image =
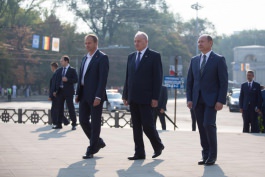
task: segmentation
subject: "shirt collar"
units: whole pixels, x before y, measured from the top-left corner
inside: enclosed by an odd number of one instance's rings
[[[70,67],[69,63],[65,68],[66,69],[68,69]]]
[[[98,50],[98,47],[92,55],[91,56],[88,52],[87,54],[87,58],[89,58],[90,57],[91,59]]]
[[[201,53],[201,57],[203,57],[203,55],[206,55],[206,61],[208,59],[212,51],[211,49],[210,51],[205,54]]]
[[[137,51],[137,53],[141,52],[141,54],[144,54],[148,47],[145,48],[141,51]]]
[[[248,85],[250,83],[252,85],[253,84],[253,80],[250,82],[248,82]]]

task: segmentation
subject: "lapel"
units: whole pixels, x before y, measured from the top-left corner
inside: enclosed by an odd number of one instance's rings
[[[214,52],[211,52],[209,57],[204,68],[203,72],[201,76],[202,77],[203,77],[205,73],[205,71],[206,73],[209,68],[211,64],[214,60],[213,61],[214,57]]]
[[[83,74],[84,66],[86,59],[86,55],[82,58],[81,67],[81,74]]]
[[[200,61],[201,55],[198,55],[195,60],[194,63],[195,63],[195,67],[196,73],[197,71],[200,77]]]
[[[137,53],[136,51],[132,56],[131,59],[131,63],[133,72],[135,72],[136,59]],[[139,67],[138,66],[138,68],[139,68]]]
[[[141,68],[144,63],[148,60],[150,51],[149,48],[147,48],[144,54],[143,55],[143,56],[139,64],[138,68],[136,72]],[[136,56],[135,57],[136,59]]]
[[[88,66],[86,73],[89,71],[94,61],[95,62],[99,57],[99,55],[100,53],[98,49],[95,54],[93,56]]]

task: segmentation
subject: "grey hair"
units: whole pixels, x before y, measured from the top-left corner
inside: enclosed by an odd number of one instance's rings
[[[148,36],[145,32],[139,31],[135,34],[135,37],[139,36],[143,36],[148,42]]]

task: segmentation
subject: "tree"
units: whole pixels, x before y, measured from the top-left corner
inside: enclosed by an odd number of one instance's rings
[[[183,38],[183,42],[187,45],[193,55],[196,55],[196,49],[197,45],[196,42],[201,34],[209,34],[213,37],[216,37],[217,35],[214,25],[206,19],[202,19],[198,18],[198,34],[197,36],[196,23],[196,19],[192,19],[187,22],[184,22],[184,23],[180,21],[178,23],[178,31]],[[178,19],[180,18],[178,17],[177,17]]]
[[[137,23],[138,26],[140,23],[144,23],[146,19],[146,15],[149,11],[158,10],[164,11],[166,9],[166,5],[165,0],[147,0],[143,1],[139,0],[84,0],[82,4],[79,0],[75,0],[67,1],[60,0],[59,2],[68,4],[69,10],[73,11],[76,16],[84,21],[90,28],[93,32],[97,34],[102,41],[102,45],[108,45],[113,44],[113,37],[118,30],[121,25],[125,23],[132,23],[130,24]],[[150,15],[149,18],[153,18]]]

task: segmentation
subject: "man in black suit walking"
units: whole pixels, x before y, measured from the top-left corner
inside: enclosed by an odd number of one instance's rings
[[[194,110],[200,135],[200,139],[202,148],[202,160],[198,162],[198,165],[213,165],[217,158],[217,136],[216,119],[217,111],[221,110],[226,102],[226,98],[228,85],[228,75],[226,62],[224,57],[212,51],[213,40],[210,35],[204,34],[199,37],[198,42],[198,47],[202,53],[200,55],[194,56],[191,60],[187,78],[187,107]]]
[[[153,108],[156,108],[158,105],[158,101],[161,87],[162,83],[162,68],[161,57],[159,53],[148,48],[148,37],[146,33],[142,32],[137,32],[134,39],[134,44],[137,51],[132,53],[128,57],[126,76],[124,87],[123,96],[123,100],[125,105],[130,105],[131,116],[132,120],[133,128],[133,134],[135,146],[135,155],[127,159],[132,160],[145,159],[146,156],[144,147],[143,136],[143,131],[151,142],[154,152],[152,158],[155,158],[161,154],[164,147],[159,136],[154,124],[153,117]]]
[[[66,101],[69,112],[69,115],[72,122],[72,130],[76,130],[77,123],[75,110],[73,102],[73,97],[75,93],[74,86],[75,83],[77,83],[78,77],[76,71],[73,67],[70,66],[69,61],[70,63],[70,59],[68,56],[64,55],[60,60],[61,65],[62,67],[58,69],[56,78],[56,88],[54,94],[57,98],[58,115],[56,127],[55,125],[54,129],[61,129],[62,127],[62,121],[63,117],[62,117],[64,109],[64,102]]]
[[[260,112],[262,104],[262,98],[261,93],[260,84],[254,81],[254,72],[250,70],[251,71],[247,71],[247,79],[248,81],[242,84],[241,87],[240,95],[239,100],[240,111],[243,115],[243,133],[249,133],[250,131],[250,124],[251,126],[251,133],[259,133],[258,114]]]
[[[56,82],[58,63],[54,62],[53,62],[50,64],[51,70],[53,73],[51,80],[50,78],[49,92],[49,96],[48,100],[51,101],[52,101],[51,110],[51,112],[52,124],[56,126],[57,122],[58,116],[61,116],[63,121],[64,125],[68,125],[69,123],[69,122],[66,117],[65,117],[63,112],[60,112],[60,115],[57,114],[59,114],[57,106],[56,97],[52,94],[55,92],[56,88]]]
[[[166,108],[168,97],[167,91],[167,87],[163,86],[162,85],[159,98],[158,103],[158,107],[154,109],[154,122],[156,127],[157,115],[159,118],[162,126],[162,130],[166,130],[166,126],[165,115]]]
[[[103,140],[100,136],[101,128],[101,119],[102,113],[103,103],[107,98],[105,89],[107,82],[109,67],[109,63],[108,56],[99,50],[98,49],[98,38],[95,34],[90,34],[85,36],[84,43],[85,41],[85,46],[88,52],[83,58],[80,68],[79,75],[80,76],[78,82],[76,102],[79,102],[79,118],[80,124],[83,130],[87,137],[90,141],[90,146],[87,147],[87,151],[83,157],[83,159],[93,158],[93,154],[97,153],[100,149],[105,147],[106,145]]]

